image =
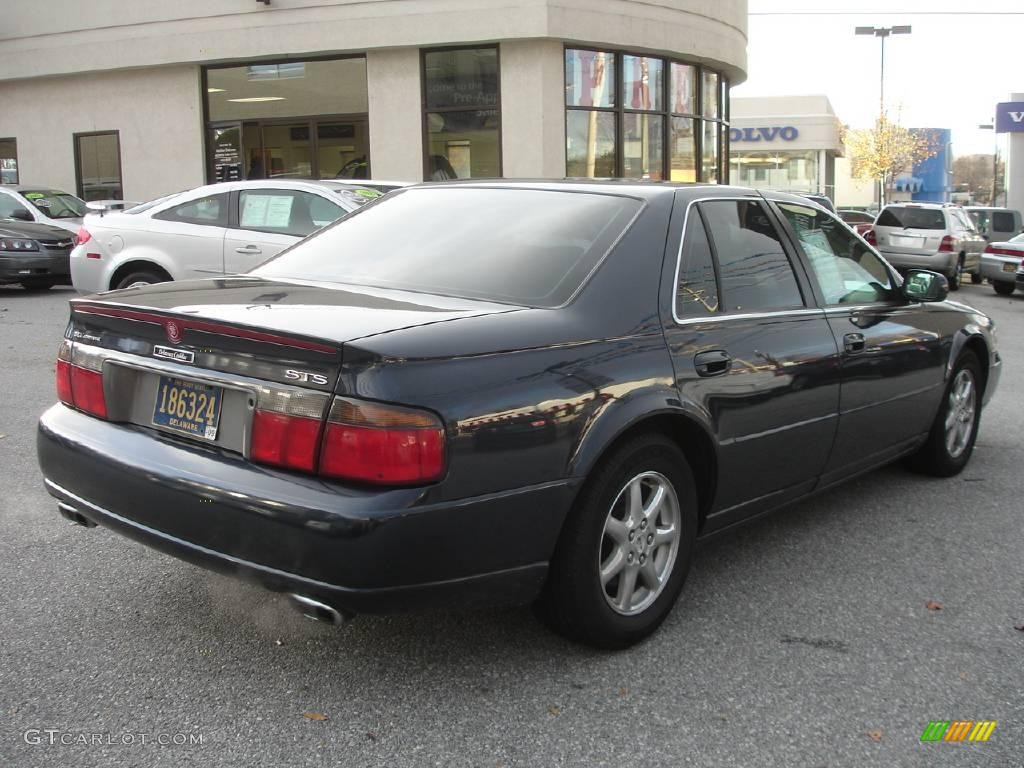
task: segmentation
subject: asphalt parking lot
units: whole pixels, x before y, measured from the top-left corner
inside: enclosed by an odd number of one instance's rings
[[[35,457],[35,420],[54,401],[53,360],[67,317],[68,288],[40,295],[0,286],[0,575],[4,596],[0,618],[0,766],[304,766],[645,766],[1024,766],[1024,630],[1024,536],[1023,501],[1024,297],[998,298],[988,286],[967,286],[955,297],[994,315],[1005,365],[999,392],[984,414],[975,458],[961,477],[936,482],[890,467],[703,545],[676,612],[653,638],[628,652],[602,653],[569,644],[540,627],[527,607],[476,613],[358,619],[340,631],[306,621],[276,596],[153,552],[100,528],[88,530],[65,523],[43,488]],[[922,743],[918,740],[930,720],[998,720],[988,743]]]

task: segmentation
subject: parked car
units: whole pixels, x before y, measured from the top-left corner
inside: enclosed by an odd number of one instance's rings
[[[1024,232],[1024,223],[1020,212],[1012,209],[991,207],[970,206],[965,208],[980,234],[987,240],[991,242],[1005,242]]]
[[[849,209],[841,209],[837,212],[841,219],[862,236],[871,230],[875,219],[874,215],[868,212],[864,211]]]
[[[994,242],[987,245],[982,255],[982,274],[992,285],[996,293],[1003,295],[1010,295],[1015,291],[1017,271],[1024,263],[1024,233],[1007,242]]]
[[[57,189],[28,185],[6,185],[0,185],[0,219],[9,218],[27,222],[35,222],[63,228],[75,234],[80,227],[86,211],[86,203],[75,196]]]
[[[302,238],[380,196],[381,192],[356,185],[332,181],[274,180],[228,182],[204,186],[120,211],[87,214],[79,232],[71,258],[71,276],[78,292],[89,293],[180,279],[246,272]]]
[[[27,290],[46,290],[57,284],[66,284],[70,283],[69,266],[69,257],[73,243],[71,235],[64,229],[48,225],[14,220],[2,220],[0,224],[0,284],[20,284]]]
[[[800,196],[813,201],[820,205],[829,211],[835,213],[836,210],[832,201],[827,195],[816,193],[795,193]]]
[[[904,456],[920,471],[943,477],[960,473],[971,457],[983,404],[991,398],[1002,370],[989,317],[962,304],[946,302],[947,282],[940,274],[911,269],[905,282],[837,217],[797,196],[716,185],[496,181],[429,184],[398,191],[307,239],[246,275],[138,288],[74,300],[56,368],[58,399],[38,423],[38,455],[46,485],[65,517],[87,526],[101,524],[155,548],[284,591],[309,616],[335,622],[354,613],[534,600],[552,627],[579,641],[621,648],[646,636],[667,616],[682,588],[696,540]]]
[[[981,255],[986,243],[961,207],[950,204],[928,203],[897,203],[883,207],[867,240],[877,247],[890,264],[901,270],[912,268],[928,269],[946,275],[951,290],[958,290],[964,272],[970,274],[973,283],[981,283]]]

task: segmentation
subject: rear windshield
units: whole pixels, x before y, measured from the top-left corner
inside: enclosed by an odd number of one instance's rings
[[[62,191],[52,190],[22,190],[21,195],[40,212],[53,219],[74,218],[80,218],[86,214],[85,202],[76,197]]]
[[[504,188],[459,187],[410,189],[397,192],[305,240],[252,272],[263,277],[304,279],[407,290],[540,307],[554,307],[568,301],[641,209],[641,201],[617,195]]]
[[[945,218],[942,210],[893,206],[883,210],[875,223],[876,226],[898,227],[912,229],[946,230]]]

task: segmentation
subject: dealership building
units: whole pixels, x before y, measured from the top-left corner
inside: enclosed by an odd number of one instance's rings
[[[4,180],[76,190],[82,197],[143,200],[210,181],[281,177],[417,180],[445,178],[605,176],[696,181],[723,181],[728,167],[729,87],[745,79],[747,4],[744,0],[305,0],[185,0],[125,3],[121,0],[53,0],[47,3],[7,3],[0,28],[0,166]]]

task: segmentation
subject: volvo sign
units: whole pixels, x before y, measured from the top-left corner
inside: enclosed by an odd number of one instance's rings
[[[730,128],[730,139],[731,143],[742,142],[770,142],[780,139],[784,141],[793,141],[799,137],[799,130],[794,126],[773,126],[769,127]]]
[[[996,132],[1000,133],[1017,132],[1024,132],[1024,102],[1006,102],[997,104],[996,119]]]

